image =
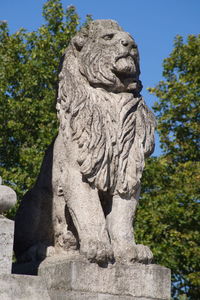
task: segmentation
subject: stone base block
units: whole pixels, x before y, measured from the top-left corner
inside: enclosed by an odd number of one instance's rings
[[[93,263],[89,263],[79,256],[79,258],[73,259],[62,257],[54,257],[45,259],[41,264],[38,271],[38,275],[42,277],[46,284],[51,299],[68,300],[77,300],[81,299],[86,300],[127,300],[131,299],[140,300],[166,300],[170,299],[170,270],[164,267],[157,265],[145,265],[141,264],[125,265],[117,264],[101,267]]]
[[[0,299],[3,300],[48,300],[52,299],[50,298],[46,288],[41,278],[36,276],[20,275],[7,275],[9,274],[2,275],[1,273],[0,278]]]
[[[11,274],[12,258],[13,250],[13,246],[14,226],[14,222],[1,216],[0,217],[0,274]]]

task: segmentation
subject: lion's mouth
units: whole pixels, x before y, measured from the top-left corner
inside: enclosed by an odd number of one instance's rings
[[[139,72],[137,69],[133,56],[128,53],[128,54],[121,55],[116,58],[116,61],[113,69],[113,73],[118,77],[121,82],[125,82],[123,81],[129,82],[133,82],[137,83],[139,80]]]
[[[135,69],[130,71],[130,69],[126,68],[124,68],[120,70],[119,71],[115,69],[114,68],[113,72],[118,79],[119,80],[126,91],[133,92],[134,94],[140,92],[142,88],[141,82],[139,79],[139,72],[136,72]]]
[[[117,56],[115,61],[117,62],[119,59],[124,58],[131,57],[134,61],[134,56],[128,52],[127,53],[123,53],[123,54]]]
[[[127,78],[128,77],[132,77],[137,76],[137,70],[134,58],[130,53],[125,53],[127,54],[120,55],[116,58],[114,68],[113,70],[116,75],[121,77],[122,76]],[[123,75],[120,75],[121,74]]]
[[[120,80],[121,81],[128,80],[132,82],[138,82],[138,78],[139,77],[135,76],[135,74],[127,72],[123,72],[119,71],[119,72],[115,70],[113,72]]]

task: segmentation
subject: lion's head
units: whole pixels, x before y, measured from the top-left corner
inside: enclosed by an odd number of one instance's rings
[[[91,185],[95,185],[98,189],[112,193],[132,193],[138,186],[144,164],[144,155],[148,155],[153,151],[154,143],[154,131],[155,123],[153,115],[146,106],[140,94],[141,89],[138,50],[133,38],[120,27],[114,20],[98,20],[92,22],[78,33],[72,40],[70,45],[66,50],[59,78],[59,84],[57,108],[63,134],[70,128],[73,140],[77,141],[80,154],[77,160],[80,166],[80,170],[84,177]]]
[[[140,72],[139,67],[139,56],[137,46],[133,38],[118,25],[115,21],[109,20],[96,20],[98,21],[91,22],[89,26],[83,29],[72,41],[72,43],[75,47],[79,61],[80,71],[87,79],[92,86],[97,87],[102,87],[113,92],[140,91],[140,85],[139,76]]]

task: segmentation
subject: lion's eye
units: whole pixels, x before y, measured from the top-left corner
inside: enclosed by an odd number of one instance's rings
[[[114,36],[114,34],[107,34],[103,36],[103,39],[106,40],[111,40]]]

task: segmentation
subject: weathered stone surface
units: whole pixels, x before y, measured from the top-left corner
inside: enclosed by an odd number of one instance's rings
[[[49,255],[61,253],[76,248],[92,262],[101,262],[113,261],[113,256],[116,261],[125,263],[136,262],[150,263],[152,259],[152,254],[148,247],[135,244],[132,225],[140,192],[140,181],[144,165],[144,158],[149,156],[153,152],[155,120],[153,115],[146,105],[140,93],[142,85],[139,79],[140,71],[138,50],[134,39],[113,20],[96,20],[77,34],[72,40],[65,53],[59,77],[57,108],[60,125],[58,136],[47,150],[38,180],[32,190],[25,195],[16,217],[15,252],[18,260],[26,261],[42,258]]]
[[[101,267],[96,264],[89,263],[83,259],[58,257],[46,259],[39,267],[39,274],[46,283],[50,295],[54,299],[78,299],[78,296],[82,295],[84,297],[79,299],[138,299],[159,299],[165,300],[170,299],[170,269],[156,265],[146,265],[137,263],[130,265],[114,264],[107,267]],[[58,298],[56,295],[60,295]]]
[[[2,185],[2,179],[0,176],[0,214],[8,210],[16,204],[17,199],[15,191],[9,187]]]
[[[52,291],[50,292],[50,296],[52,300],[152,300],[152,299],[141,297],[123,296],[113,295],[98,293],[93,293],[74,291],[70,291],[66,292],[60,291],[56,290],[58,291]],[[160,299],[155,299],[158,300]]]
[[[43,282],[42,278],[34,276],[20,275],[0,275],[0,299],[3,300],[48,300],[53,299],[54,298],[50,298],[46,288]],[[61,300],[63,298],[56,298]]]
[[[1,216],[0,217],[0,274],[11,274],[12,259],[13,249],[14,226],[14,222]]]

